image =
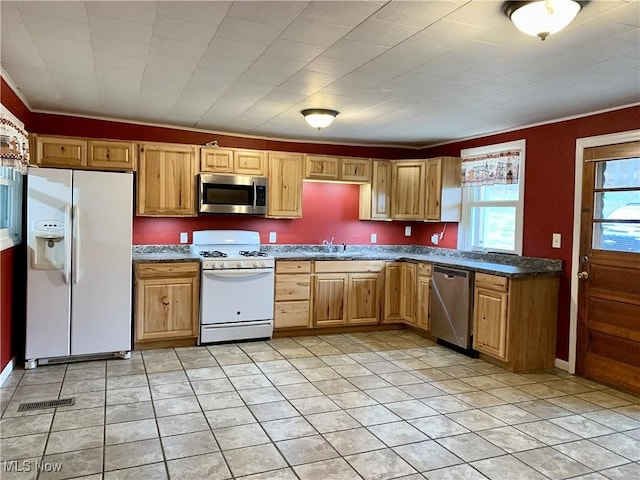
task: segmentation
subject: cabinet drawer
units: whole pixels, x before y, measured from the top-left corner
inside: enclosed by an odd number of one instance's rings
[[[274,310],[274,329],[282,328],[305,327],[309,327],[309,300],[305,301],[298,301],[276,302]]]
[[[506,292],[508,289],[508,278],[499,276],[491,275],[480,273],[476,273],[475,278],[475,283],[476,287],[485,288],[500,291]]]
[[[311,273],[311,261],[276,261],[275,270],[276,273]]]
[[[307,274],[302,274],[298,275],[292,274],[280,274],[276,276],[275,283],[275,301],[292,300],[310,300],[310,294],[311,276]]]
[[[149,263],[141,263],[136,265],[136,278],[155,278],[195,276],[199,273],[199,262],[151,262]]]
[[[433,265],[429,264],[419,263],[417,269],[418,267],[418,275],[429,276],[433,275],[432,274],[432,266]]]
[[[340,273],[363,272],[379,272],[383,270],[385,263],[384,261],[315,261],[315,273]]]

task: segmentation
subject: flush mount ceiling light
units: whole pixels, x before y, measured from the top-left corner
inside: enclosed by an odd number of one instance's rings
[[[581,9],[585,1],[567,0],[536,0],[532,1],[506,1],[503,6],[503,11],[513,22],[519,30],[528,35],[540,37],[542,41],[549,35],[556,33],[569,25]]]
[[[332,123],[334,119],[339,113],[339,112],[335,110],[325,109],[317,109],[305,109],[301,111],[301,115],[302,114],[309,125],[319,130],[326,127]]]

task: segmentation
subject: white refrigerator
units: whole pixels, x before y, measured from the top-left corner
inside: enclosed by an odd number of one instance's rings
[[[33,368],[39,363],[73,360],[96,354],[112,353],[126,357],[131,349],[131,323],[132,271],[131,260],[133,193],[133,174],[44,168],[29,168],[27,182],[27,310],[25,359],[27,368]]]

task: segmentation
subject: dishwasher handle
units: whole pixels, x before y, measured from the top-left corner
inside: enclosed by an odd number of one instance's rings
[[[467,278],[469,277],[470,273],[469,271],[437,266],[434,266],[433,271],[435,273],[439,273],[444,274],[444,277],[448,279],[452,279],[456,277],[460,277]]]

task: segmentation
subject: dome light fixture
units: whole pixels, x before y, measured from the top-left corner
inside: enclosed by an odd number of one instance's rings
[[[508,1],[503,4],[503,11],[512,21],[519,30],[528,35],[540,37],[544,41],[546,37],[563,29],[570,24],[586,2],[587,1],[567,0],[534,0],[532,1]]]
[[[310,109],[305,109],[300,112],[304,117],[306,121],[310,126],[319,130],[328,126],[332,123],[334,119],[339,113],[338,111],[329,109],[314,108]]]

